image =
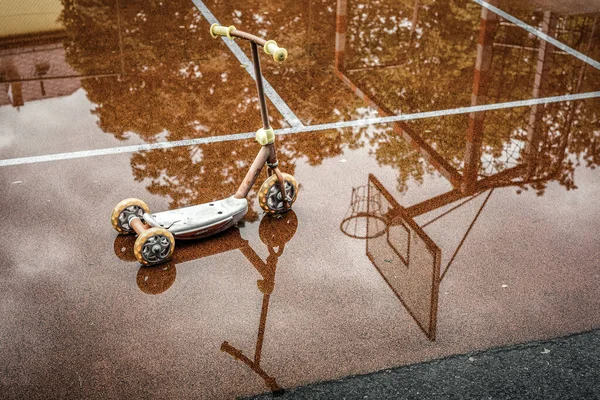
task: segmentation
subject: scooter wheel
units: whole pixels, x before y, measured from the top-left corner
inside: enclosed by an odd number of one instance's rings
[[[264,211],[269,214],[282,213],[290,210],[297,197],[298,191],[298,184],[294,177],[288,174],[284,173],[283,174],[288,200],[287,208],[284,204],[282,194],[279,185],[277,177],[275,174],[271,175],[262,185],[259,191],[258,196],[259,204]]]
[[[116,205],[112,211],[111,220],[113,228],[120,234],[126,234],[133,233],[134,229],[129,224],[129,216],[134,215],[140,218],[146,213],[150,213],[149,207],[141,200],[134,198],[129,198],[124,200],[123,200]]]
[[[175,246],[175,241],[173,235],[167,229],[154,227],[144,231],[138,237],[134,245],[134,254],[136,258],[141,264],[146,266],[159,264],[169,260],[172,256]]]

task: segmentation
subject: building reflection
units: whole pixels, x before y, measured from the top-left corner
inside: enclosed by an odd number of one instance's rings
[[[59,0],[47,2],[34,9],[30,3],[13,3],[2,7],[2,25],[0,33],[0,106],[9,104],[15,107],[22,107],[26,102],[70,95],[81,86],[74,69],[67,63],[65,50],[62,44],[66,35],[64,27],[57,19],[62,8]],[[27,15],[35,12],[38,18],[28,18]]]
[[[3,88],[0,98],[0,106],[9,104],[16,108],[22,106],[27,102],[70,95],[81,87],[79,77],[66,61],[65,52],[60,39],[55,43],[50,43],[43,45],[24,45],[14,49],[0,49],[0,78]]]

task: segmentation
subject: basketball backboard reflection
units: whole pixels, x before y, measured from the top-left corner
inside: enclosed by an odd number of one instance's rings
[[[366,249],[367,256],[399,299],[409,313],[430,340],[435,340],[438,302],[441,251],[433,241],[406,212],[403,208],[383,186],[375,176],[369,174],[368,193],[368,198],[376,201],[369,202],[366,216],[367,220]],[[381,232],[381,221],[385,222],[385,233]],[[371,203],[376,204],[375,209],[370,208]]]

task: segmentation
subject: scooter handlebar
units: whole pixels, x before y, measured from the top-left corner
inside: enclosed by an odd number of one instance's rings
[[[272,55],[273,59],[278,62],[282,62],[287,59],[288,53],[286,49],[278,46],[274,40],[268,40],[268,41],[251,34],[237,30],[233,25],[228,27],[222,26],[217,23],[213,23],[210,28],[210,33],[213,38],[216,38],[220,36],[228,37],[230,39],[237,37],[251,41],[263,47],[265,53]]]
[[[277,62],[282,62],[286,60],[288,56],[288,53],[286,49],[278,46],[274,40],[269,40],[264,44],[263,48],[266,53],[273,56],[273,59]]]
[[[231,26],[227,27],[219,25],[218,23],[215,23],[211,25],[210,29],[210,33],[212,37],[216,39],[219,36],[224,36],[230,38],[228,39],[232,39],[234,38],[230,35],[232,31],[236,30],[235,26]]]

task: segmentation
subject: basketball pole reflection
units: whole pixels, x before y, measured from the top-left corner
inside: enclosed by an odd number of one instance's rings
[[[267,247],[269,254],[264,262],[246,240],[242,238],[239,229],[233,228],[216,237],[208,243],[198,244],[188,244],[180,247],[179,251],[172,260],[165,264],[147,267],[143,266],[139,268],[136,281],[141,291],[148,294],[160,294],[169,289],[176,280],[176,264],[199,259],[221,253],[239,249],[258,272],[262,279],[257,280],[257,287],[262,294],[262,306],[253,360],[245,355],[243,351],[232,345],[226,340],[222,343],[220,350],[249,366],[254,372],[264,380],[267,387],[274,392],[279,392],[283,391],[274,378],[265,372],[260,365],[270,297],[274,289],[275,283],[275,276],[279,257],[283,255],[286,243],[290,241],[296,233],[298,222],[296,214],[292,210],[274,217],[264,216],[259,224],[259,236],[261,240]],[[114,250],[118,257],[125,261],[136,261],[132,251],[134,237],[118,235],[114,243]]]

